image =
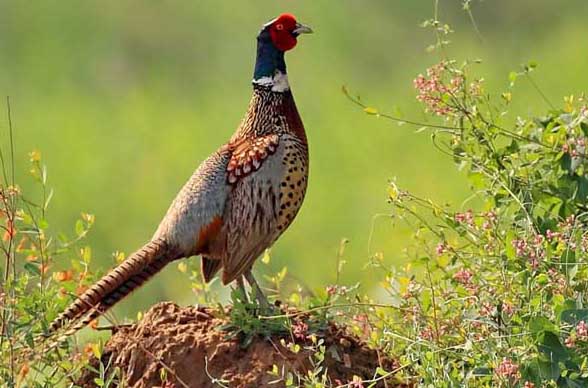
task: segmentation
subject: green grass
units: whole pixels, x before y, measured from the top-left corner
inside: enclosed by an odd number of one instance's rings
[[[291,83],[309,134],[312,166],[308,196],[297,220],[273,249],[272,271],[287,265],[290,274],[311,287],[323,286],[335,280],[336,254],[341,238],[349,238],[343,281],[362,281],[367,292],[374,277],[363,267],[370,253],[383,252],[387,263],[401,262],[408,231],[393,226],[386,217],[373,220],[377,214],[390,213],[386,201],[387,181],[395,176],[403,187],[441,202],[451,201],[458,206],[468,193],[466,179],[454,171],[449,160],[434,150],[426,133],[414,134],[413,129],[363,115],[339,92],[343,83],[382,110],[400,110],[407,117],[426,120],[415,100],[411,80],[439,57],[424,51],[432,36],[417,25],[431,14],[432,2],[421,0],[353,2],[255,0],[221,5],[216,0],[194,2],[140,3],[116,3],[62,1],[39,4],[11,1],[0,4],[0,94],[12,97],[19,175],[25,177],[27,151],[40,149],[49,168],[49,185],[57,190],[50,214],[54,231],[73,223],[80,209],[96,214],[97,220],[89,242],[103,267],[108,265],[113,250],[133,251],[150,237],[175,194],[197,165],[232,134],[248,103],[256,32],[261,24],[286,9],[314,28],[317,34],[304,37],[287,59]],[[506,89],[508,72],[531,59],[541,63],[536,78],[547,95],[557,101],[565,94],[580,92],[585,86],[588,61],[583,14],[585,0],[502,1],[474,3],[474,14],[484,40],[479,39],[466,14],[456,4],[441,4],[443,16],[457,31],[449,49],[456,58],[484,58],[482,67],[490,92]],[[193,301],[187,281],[172,267],[118,308],[120,315],[131,314],[163,298],[187,303]],[[545,105],[532,88],[522,82],[511,115],[544,112]]]

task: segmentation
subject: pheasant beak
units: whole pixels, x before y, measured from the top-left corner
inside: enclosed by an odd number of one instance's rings
[[[300,23],[296,23],[296,27],[293,31],[293,33],[297,36],[301,34],[308,34],[313,33],[313,30],[309,27]]]

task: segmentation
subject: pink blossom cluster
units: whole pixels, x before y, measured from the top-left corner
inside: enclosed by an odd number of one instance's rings
[[[575,221],[575,216],[571,215],[563,221],[558,224],[559,231],[546,230],[546,238],[551,242],[555,242],[561,244],[565,248],[572,250],[577,249],[577,244],[575,234],[579,229]],[[582,234],[580,241],[580,247],[583,253],[588,253],[588,234]]]
[[[566,289],[567,283],[565,276],[557,271],[556,269],[550,268],[547,272],[549,276],[549,284],[555,294],[564,294]]]
[[[471,280],[473,276],[473,275],[469,270],[465,269],[461,269],[453,275],[453,279],[460,283],[464,285],[468,285],[471,284]]]
[[[332,296],[336,295],[337,293],[337,286],[335,285],[330,285],[326,287],[326,289],[327,295]]]
[[[464,223],[470,226],[473,226],[474,222],[474,218],[473,211],[470,209],[463,213],[456,213],[454,217],[455,221],[459,223]]]
[[[434,333],[432,328],[429,326],[420,331],[419,337],[425,340],[432,341],[434,337]]]
[[[418,283],[412,280],[408,283],[408,284],[406,288],[406,292],[402,295],[403,299],[409,299],[418,295],[419,292],[421,287]]]
[[[306,340],[308,337],[308,325],[304,322],[300,320],[298,320],[292,324],[292,333],[295,338],[301,340]]]
[[[465,269],[461,269],[452,276],[452,279],[461,284],[472,294],[476,294],[478,290],[478,286],[472,282],[473,274],[470,270]]]
[[[415,305],[406,309],[403,315],[403,321],[407,323],[410,322],[415,322],[419,320],[421,316],[420,306]]]
[[[569,348],[574,348],[576,345],[576,341],[588,342],[588,324],[583,320],[576,325],[575,330],[575,334],[572,334],[565,339],[565,345]]]
[[[483,302],[481,306],[479,311],[481,316],[485,317],[489,317],[493,315],[496,309],[494,305],[489,302]]]
[[[515,249],[516,256],[528,259],[533,269],[537,269],[541,260],[545,258],[545,250],[544,246],[545,238],[543,235],[537,234],[530,240],[520,239],[512,240],[512,244]]]
[[[419,336],[421,339],[431,341],[438,339],[437,335],[434,329],[429,325],[420,331]],[[439,337],[441,337],[447,333],[450,327],[446,324],[441,324],[443,325],[439,325],[437,329]]]
[[[588,326],[584,320],[583,320],[579,322],[576,327],[576,334],[583,340],[588,340]]]
[[[475,222],[476,217],[472,210],[470,209],[465,212],[461,212],[455,213],[454,218],[455,221],[460,224],[466,225],[475,229],[479,229]],[[489,212],[484,212],[478,215],[483,219],[482,228],[483,230],[487,230],[491,229],[495,225],[497,218],[497,214],[493,211],[487,211]]]
[[[562,148],[562,152],[570,154],[570,156],[575,157],[579,156],[580,154],[584,154],[586,150],[585,146],[586,146],[586,137],[569,137],[566,143],[563,144]]]
[[[349,288],[345,286],[337,285],[330,285],[326,287],[326,291],[329,296],[340,295],[344,295],[348,293],[349,292]]]
[[[500,377],[507,378],[518,378],[519,374],[519,365],[514,362],[508,358],[504,357],[502,361],[498,366],[495,371],[496,375]]]
[[[469,84],[469,94],[474,97],[482,96],[483,92],[483,89],[482,84],[484,80],[483,79],[479,79]]]
[[[462,88],[463,82],[463,76],[459,75],[452,77],[447,85],[444,79],[447,69],[447,62],[442,62],[427,69],[426,76],[419,74],[413,82],[414,86],[418,93],[417,99],[425,104],[428,111],[440,116],[450,115],[455,113],[455,108],[447,104],[444,99],[449,96],[454,95]]]
[[[450,246],[444,242],[441,242],[437,244],[435,251],[436,251],[437,255],[441,255],[448,252],[450,250]]]
[[[511,303],[505,302],[502,305],[502,311],[506,314],[510,316],[514,314],[514,307]]]
[[[581,249],[583,253],[587,253],[588,251],[588,234],[583,234],[581,238]]]
[[[493,211],[489,211],[482,214],[483,218],[484,216],[484,221],[482,227],[484,230],[488,230],[492,228],[496,223],[497,219],[497,214]]]
[[[348,385],[351,388],[364,388],[363,382],[361,378],[358,376],[354,376],[352,381],[349,382]]]

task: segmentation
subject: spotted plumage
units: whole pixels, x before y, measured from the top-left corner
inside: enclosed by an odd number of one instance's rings
[[[257,56],[253,82],[253,94],[246,115],[232,138],[202,163],[180,191],[161,222],[151,241],[86,291],[51,324],[49,332],[55,332],[67,324],[71,325],[65,334],[74,332],[102,314],[157,273],[170,261],[196,255],[202,255],[202,273],[207,281],[220,271],[224,285],[235,280],[243,288],[243,277],[251,286],[262,305],[268,304],[251,273],[253,262],[264,250],[271,246],[293,221],[302,204],[308,182],[308,150],[306,134],[289,87],[283,53],[294,47],[298,36],[312,30],[296,22],[292,15],[284,14],[265,25],[258,36]]]

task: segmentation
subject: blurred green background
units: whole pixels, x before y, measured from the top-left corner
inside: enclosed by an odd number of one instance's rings
[[[468,192],[467,180],[456,171],[451,161],[434,149],[427,134],[363,114],[341,94],[343,83],[375,107],[418,120],[426,120],[412,88],[413,77],[440,58],[424,49],[435,40],[430,31],[418,26],[433,13],[433,0],[334,0],[146,1],[83,1],[63,0],[38,2],[0,1],[0,94],[12,98],[19,179],[27,188],[27,151],[41,150],[55,195],[49,218],[53,231],[73,231],[73,223],[82,210],[96,215],[97,221],[89,241],[94,250],[96,268],[112,265],[111,253],[120,250],[130,253],[150,237],[177,191],[201,161],[231,136],[249,102],[256,34],[263,23],[287,10],[315,29],[315,35],[301,37],[298,47],[287,55],[290,81],[309,135],[311,155],[311,177],[307,198],[296,222],[273,249],[271,265],[257,264],[257,272],[269,273],[287,265],[290,274],[310,287],[324,286],[335,281],[336,254],[341,238],[349,238],[343,282],[361,281],[366,291],[375,286],[376,276],[363,268],[370,254],[381,251],[388,263],[402,263],[408,232],[380,215],[390,212],[386,200],[387,182],[395,176],[399,185],[418,194],[460,207]],[[460,59],[480,58],[485,61],[479,68],[490,91],[501,92],[508,87],[507,73],[532,59],[540,64],[535,80],[556,105],[566,95],[587,90],[588,34],[586,22],[587,0],[497,0],[471,3],[481,36],[477,34],[460,0],[440,1],[440,18],[455,28],[448,54]],[[165,298],[187,303],[195,301],[186,277],[174,265],[117,308],[123,314],[131,314]],[[540,113],[549,108],[524,79],[516,88],[511,116]],[[2,113],[2,145],[6,145],[7,124]]]

